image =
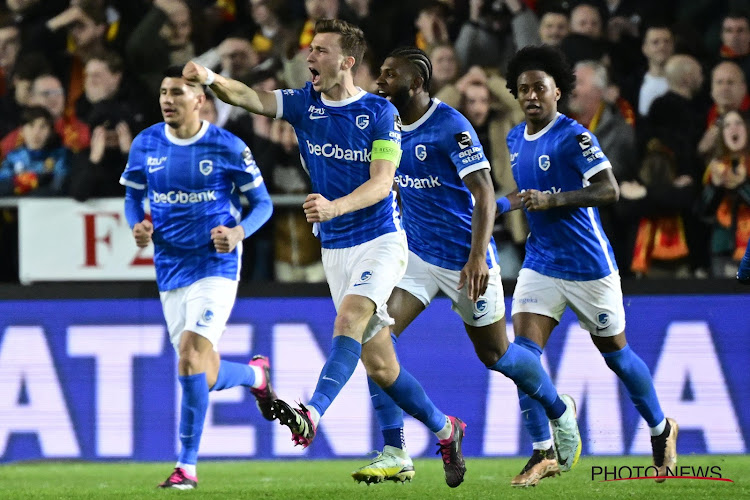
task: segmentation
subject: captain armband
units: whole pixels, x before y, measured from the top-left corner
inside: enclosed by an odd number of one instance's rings
[[[399,144],[389,140],[384,140],[375,140],[372,145],[371,159],[374,160],[382,159],[392,161],[398,168],[402,152]]]

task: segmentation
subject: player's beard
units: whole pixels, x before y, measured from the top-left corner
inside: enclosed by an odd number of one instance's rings
[[[408,87],[401,87],[396,90],[390,97],[391,102],[397,109],[401,113],[405,112],[409,102],[410,98],[410,92]]]

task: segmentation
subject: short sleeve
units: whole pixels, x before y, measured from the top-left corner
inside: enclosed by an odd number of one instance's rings
[[[244,193],[258,187],[264,183],[260,170],[249,147],[241,140],[238,137],[233,143],[228,153],[229,157],[226,167],[230,177],[239,190]]]
[[[588,181],[591,177],[607,168],[611,168],[611,164],[601,148],[596,137],[590,132],[582,127],[576,127],[571,135],[565,138],[563,146],[565,158],[570,158],[573,163],[573,167],[580,173],[582,178]]]
[[[449,119],[444,129],[442,140],[440,142],[440,146],[445,153],[449,156],[459,175],[462,178],[473,172],[484,169],[490,169],[490,165],[484,153],[483,147],[480,142],[475,130],[465,117],[457,113]]]

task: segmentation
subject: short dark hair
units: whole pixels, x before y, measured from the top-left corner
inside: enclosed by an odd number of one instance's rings
[[[92,52],[87,61],[96,60],[103,61],[111,73],[122,73],[124,70],[124,62],[122,57],[116,52],[107,49],[103,49]]]
[[[402,47],[393,50],[387,57],[400,58],[407,60],[417,71],[423,79],[423,84],[422,86],[424,90],[429,90],[429,87],[432,75],[432,65],[430,60],[426,53],[420,49],[415,47]]]
[[[734,19],[744,19],[750,27],[750,12],[746,9],[741,8],[737,7],[739,8],[734,8],[729,11],[722,19],[722,25],[723,21],[729,18]]]
[[[548,45],[528,46],[518,51],[511,60],[508,66],[506,86],[514,97],[518,98],[518,79],[522,73],[532,70],[537,70],[545,72],[554,79],[556,85],[561,91],[563,99],[571,93],[575,86],[575,75],[564,54],[556,47]]]
[[[173,65],[166,68],[163,73],[163,78],[183,78],[183,71],[184,65]],[[206,91],[206,86],[197,84],[186,80],[186,84],[192,87],[199,88],[205,93]]]
[[[340,44],[344,55],[353,57],[355,61],[352,71],[356,70],[358,66],[362,61],[366,47],[366,42],[362,30],[356,26],[343,20],[333,19],[323,19],[317,21],[315,25],[315,33],[334,33],[340,35]]]
[[[44,119],[53,130],[54,128],[54,120],[49,110],[41,106],[30,106],[23,109],[20,116],[22,125],[28,124],[40,118]]]

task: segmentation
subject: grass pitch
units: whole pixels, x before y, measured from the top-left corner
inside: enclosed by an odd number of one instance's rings
[[[687,455],[679,457],[679,466],[720,466],[722,477],[732,479],[734,483],[704,480],[671,479],[661,485],[649,480],[601,482],[599,477],[592,480],[592,467],[649,465],[651,457],[583,457],[575,470],[557,477],[543,480],[536,488],[521,490],[510,488],[509,482],[525,463],[525,459],[468,459],[465,482],[455,490],[445,485],[440,458],[415,460],[416,475],[413,483],[399,484],[388,483],[368,486],[355,483],[350,476],[351,471],[364,464],[366,460],[296,461],[202,461],[199,466],[200,488],[193,492],[156,490],[155,486],[170,474],[173,463],[94,463],[48,462],[0,465],[0,499],[49,499],[153,498],[176,495],[195,498],[236,499],[353,499],[384,500],[453,498],[458,499],[589,499],[630,499],[649,498],[653,500],[680,499],[750,499],[750,455],[712,456]]]

